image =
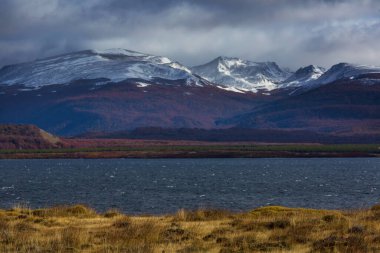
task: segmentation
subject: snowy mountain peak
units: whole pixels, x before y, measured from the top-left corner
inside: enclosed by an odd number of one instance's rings
[[[117,55],[134,56],[147,56],[146,54],[135,51],[119,48],[111,48],[113,49],[99,50],[89,50],[95,54],[104,55]]]
[[[75,80],[84,79],[94,79],[105,78],[112,82],[117,82],[133,78],[137,78],[147,80],[151,80],[157,78],[172,80],[185,79],[188,84],[200,85],[200,79],[192,74],[190,70],[186,67],[177,62],[173,61],[166,57],[150,55],[124,49],[109,49],[107,50],[87,50],[41,59],[31,62],[7,66],[0,69],[0,84],[5,84],[9,85],[18,84],[22,84],[28,87],[39,87],[50,84],[64,84]]]
[[[360,76],[363,75],[376,73],[380,74],[380,67],[364,65],[345,63],[339,63],[334,65],[317,78],[315,80],[311,80],[307,82],[303,82],[302,84],[294,87],[299,87],[295,91],[290,94],[298,94],[305,91],[320,87],[320,86],[332,83],[338,80],[350,80],[355,79]],[[378,83],[377,79],[375,82]]]
[[[216,61],[217,61],[220,66],[222,64],[229,68],[236,68],[246,66],[261,66],[265,65],[278,71],[282,71],[282,69],[274,62],[266,61],[268,62],[255,62],[247,60],[244,60],[240,58],[234,57],[220,56],[211,62]]]
[[[322,67],[317,66],[313,65],[311,65],[304,67],[300,68],[281,84],[280,87],[281,88],[298,87],[303,86],[318,79],[325,71],[326,70]]]
[[[229,68],[235,67],[248,65],[249,64],[248,62],[243,60],[239,58],[233,57],[219,56],[219,57],[215,59],[217,60],[219,65],[224,65]]]
[[[295,72],[295,73],[299,72],[303,72],[312,73],[321,74],[322,72],[322,74],[326,71],[325,68],[319,66],[313,65],[308,65],[310,66],[302,67]]]
[[[352,79],[357,77],[361,75],[375,73],[380,73],[380,67],[364,65],[355,64],[347,63],[339,63],[335,65],[334,65],[319,78],[316,82],[319,85],[321,85],[333,82],[340,79]]]
[[[195,74],[199,75],[212,82],[243,90],[249,90],[255,92],[258,90],[272,90],[277,88],[277,84],[287,78],[290,73],[282,69],[274,62],[254,62],[240,59],[240,58],[221,56],[210,62],[200,66],[196,66],[191,69]]]

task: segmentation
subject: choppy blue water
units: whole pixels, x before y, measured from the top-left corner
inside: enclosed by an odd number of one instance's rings
[[[20,203],[35,208],[63,204],[85,203],[99,211],[116,208],[128,213],[172,213],[181,208],[191,209],[201,207],[209,207],[236,210],[246,210],[265,205],[281,205],[293,207],[326,208],[354,208],[367,207],[380,202],[380,158],[341,158],[334,159],[316,158],[314,159],[128,159],[62,160],[58,159],[48,160],[0,160],[0,208],[7,208]]]

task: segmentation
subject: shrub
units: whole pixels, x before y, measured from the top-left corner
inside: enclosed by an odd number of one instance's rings
[[[225,210],[215,209],[200,209],[191,211],[187,211],[183,209],[180,209],[176,214],[174,218],[175,221],[206,221],[224,219],[229,217],[233,214],[230,212]]]
[[[120,211],[117,209],[109,209],[111,210],[107,210],[104,214],[104,217],[109,218],[111,218],[122,215]]]

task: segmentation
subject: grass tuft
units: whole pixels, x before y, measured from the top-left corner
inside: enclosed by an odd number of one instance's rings
[[[104,217],[109,218],[114,218],[114,217],[122,215],[122,213],[117,209],[109,209],[111,210],[107,210],[104,214]]]
[[[92,209],[83,205],[75,205],[73,206],[58,206],[50,208],[42,209],[38,209],[31,212],[31,213],[34,216],[47,218],[45,217],[68,217],[87,218],[91,218],[97,216],[96,212]]]
[[[191,211],[187,211],[183,209],[180,209],[176,214],[174,217],[174,221],[207,221],[225,219],[229,217],[232,213],[226,210],[214,209],[200,209]]]

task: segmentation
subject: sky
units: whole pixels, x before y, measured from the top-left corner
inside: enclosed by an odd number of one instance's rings
[[[54,55],[87,49],[123,48],[168,57],[189,66],[203,64],[219,56],[238,57],[254,61],[276,61],[280,66],[294,69],[311,64],[328,67],[339,62],[348,62],[380,66],[380,0],[374,0],[79,0],[0,0],[0,66],[29,61]]]

